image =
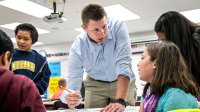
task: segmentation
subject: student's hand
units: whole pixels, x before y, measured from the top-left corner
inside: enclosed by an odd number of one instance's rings
[[[123,112],[125,108],[125,106],[119,103],[110,103],[110,104],[101,110],[100,112]]]
[[[70,108],[74,108],[78,105],[79,105],[81,97],[81,96],[80,92],[72,92],[74,93],[69,93],[66,97],[67,103],[69,107]]]

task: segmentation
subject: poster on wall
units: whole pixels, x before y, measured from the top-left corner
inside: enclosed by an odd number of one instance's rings
[[[51,77],[50,80],[49,84],[49,88],[50,92],[49,90],[50,94],[54,94],[58,89],[59,91],[58,83],[58,79],[59,81],[60,77]]]
[[[48,63],[51,73],[51,77],[57,77],[61,76],[61,63],[59,62],[50,62]]]
[[[58,84],[58,80],[60,79],[61,75],[61,63],[59,62],[49,62],[48,65],[49,63],[49,67],[51,71],[51,78],[50,76],[49,86],[50,94],[53,94],[59,89]]]

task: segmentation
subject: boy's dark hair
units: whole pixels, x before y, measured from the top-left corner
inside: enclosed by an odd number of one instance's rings
[[[1,55],[7,51],[11,52],[10,53],[10,56],[8,58],[8,62],[10,60],[13,55],[14,50],[13,52],[14,48],[13,44],[10,38],[5,32],[0,29],[0,55]]]
[[[36,28],[31,24],[27,23],[23,23],[21,24],[20,24],[16,27],[15,32],[15,36],[16,36],[19,30],[25,31],[29,31],[30,33],[31,38],[32,40],[32,44],[35,44],[38,40],[38,32]]]
[[[107,15],[104,9],[101,5],[95,4],[90,4],[86,6],[85,6],[82,11],[81,15],[82,23],[87,25],[89,23],[89,19],[95,20],[96,21],[102,19],[104,16],[107,17]]]

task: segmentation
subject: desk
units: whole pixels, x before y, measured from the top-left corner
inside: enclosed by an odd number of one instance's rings
[[[47,101],[43,101],[43,103],[45,106],[46,110],[57,110],[59,108],[68,109],[69,108],[67,104],[63,103],[59,100],[49,101],[51,100]],[[75,107],[78,109],[83,109],[84,107],[84,102],[83,101],[77,106]]]
[[[49,106],[47,105],[51,106],[55,104],[53,103],[56,101],[43,101],[43,103],[45,106]]]
[[[48,101],[43,101],[44,107],[45,105],[46,110],[53,110],[53,108],[55,101],[46,100]]]
[[[49,112],[100,112],[101,108],[93,108],[89,109],[70,109],[62,110],[58,110],[46,111]],[[138,112],[139,110],[139,106],[134,107],[132,106],[128,106],[126,107],[124,112]]]

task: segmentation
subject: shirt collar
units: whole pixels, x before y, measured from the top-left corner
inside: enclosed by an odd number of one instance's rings
[[[90,40],[88,35],[87,34],[86,32],[87,42],[91,53],[92,52],[95,50],[95,46],[99,45],[95,43]]]

